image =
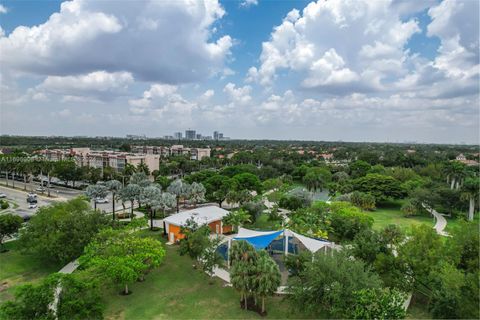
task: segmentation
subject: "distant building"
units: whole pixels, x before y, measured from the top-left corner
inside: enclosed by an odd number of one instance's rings
[[[185,139],[190,140],[194,140],[196,137],[196,131],[194,130],[186,130],[185,133]]]
[[[197,135],[196,133],[196,138],[197,140],[201,140],[202,139],[202,135],[198,133]]]
[[[457,161],[463,161],[467,160],[465,156],[463,154],[459,154],[456,158]]]
[[[466,158],[463,154],[459,154],[456,158],[455,160],[460,162],[468,166],[476,166],[480,164],[478,162],[474,160],[470,160]]]
[[[161,157],[175,156],[186,155],[190,155],[190,159],[195,160],[200,160],[206,157],[210,157],[211,152],[211,148],[189,148],[182,145],[172,145],[171,147],[161,146],[132,146],[130,150],[134,153],[149,154],[153,154],[158,155]]]
[[[69,149],[47,149],[36,152],[51,161],[74,160],[77,166],[82,167],[102,168],[110,167],[117,171],[121,171],[125,168],[126,164],[130,164],[136,167],[141,164],[146,164],[151,172],[159,169],[159,165],[160,155],[151,153],[133,153],[110,151],[93,151],[88,148],[73,148]]]
[[[128,134],[130,135],[126,135],[127,140],[128,139],[135,140],[146,140],[146,135],[136,135]]]
[[[219,140],[219,132],[218,131],[214,131],[213,134],[213,139],[215,140]]]
[[[182,133],[183,132],[175,132],[174,134],[174,138],[180,140],[181,140],[183,136]]]

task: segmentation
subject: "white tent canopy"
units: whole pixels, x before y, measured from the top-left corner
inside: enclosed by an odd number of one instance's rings
[[[335,247],[334,243],[328,241],[316,239],[301,235],[291,230],[286,229],[282,232],[287,242],[289,237],[293,237],[297,239],[310,251],[314,253],[321,249],[325,247]],[[259,231],[251,230],[243,228],[239,228],[239,231],[235,238],[248,238],[262,236],[267,236],[278,232],[280,231]]]

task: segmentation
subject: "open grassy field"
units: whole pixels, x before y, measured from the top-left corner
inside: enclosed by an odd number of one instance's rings
[[[460,224],[464,219],[459,217],[455,218],[453,218],[445,217],[447,221],[447,225],[445,229],[446,232],[452,232],[453,229],[458,227]],[[477,213],[475,213],[473,222],[474,221],[477,225],[480,223],[480,215]]]
[[[403,213],[400,209],[402,205],[402,201],[393,201],[379,204],[376,210],[368,213],[372,217],[374,218],[374,223],[373,228],[377,230],[383,229],[385,227],[390,224],[394,224],[405,230],[407,230],[413,225],[425,224],[433,226],[435,222],[432,216],[422,215],[411,217],[405,217]]]
[[[14,290],[16,286],[30,282],[34,282],[39,280],[48,275],[61,269],[62,265],[46,265],[40,260],[30,255],[24,255],[19,252],[16,241],[5,243],[5,247],[10,250],[4,253],[0,253],[0,301],[4,301],[12,298]]]
[[[202,272],[193,268],[191,259],[185,256],[178,255],[178,246],[166,246],[167,254],[164,262],[159,268],[148,275],[145,282],[137,282],[130,287],[134,294],[127,296],[119,295],[120,287],[107,290],[104,296],[106,303],[105,318],[110,319],[188,319],[194,318],[201,319],[241,319],[261,318],[256,312],[240,310],[239,301],[239,295],[233,288],[224,286],[224,282],[217,278],[214,278],[213,284],[209,284],[209,277]],[[267,298],[266,305],[269,318],[306,318],[302,315],[290,313],[287,302],[282,301],[282,297]],[[156,236],[161,234],[156,232]]]

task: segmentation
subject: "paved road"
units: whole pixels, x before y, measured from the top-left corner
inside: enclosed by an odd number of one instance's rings
[[[433,228],[436,230],[437,234],[441,235],[442,236],[449,236],[449,234],[443,230],[446,228],[447,222],[443,215],[439,213],[435,210],[434,209],[429,207],[424,204],[424,208],[430,212],[435,218],[436,222]]]
[[[39,195],[37,197],[37,201],[38,201],[36,209],[29,209],[27,201],[27,192],[19,189],[13,189],[2,186],[0,186],[0,193],[3,193],[7,195],[6,200],[10,203],[10,207],[3,212],[11,212],[18,215],[23,217],[27,216],[31,216],[37,211],[39,207],[51,204],[56,200]],[[18,205],[18,207],[14,205]]]

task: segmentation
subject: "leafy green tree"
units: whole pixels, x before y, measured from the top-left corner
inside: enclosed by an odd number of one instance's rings
[[[234,227],[234,228],[238,233],[238,228],[242,226],[247,223],[251,222],[250,214],[245,210],[243,209],[239,209],[234,211],[230,211],[223,219],[223,223],[226,225],[230,225]]]
[[[390,198],[396,199],[404,197],[404,192],[400,186],[400,182],[392,177],[378,174],[367,174],[366,176],[359,178],[354,181],[354,189],[361,192],[368,193],[374,196],[377,202],[386,200]]]
[[[411,235],[405,243],[398,248],[398,258],[407,269],[407,274],[406,281],[412,288],[429,296],[432,280],[430,276],[432,269],[445,259],[444,243],[438,234],[430,227],[426,225],[419,225],[418,227],[414,226],[411,231]]]
[[[8,213],[4,214],[0,214],[0,252],[5,252],[4,244],[3,242],[6,237],[10,237],[16,233],[17,233],[23,222],[23,219],[19,216]]]
[[[349,315],[348,318],[355,319],[404,319],[406,315],[404,304],[406,298],[405,294],[395,289],[391,290],[387,289],[363,289],[355,292],[354,305],[349,311]]]
[[[249,190],[243,189],[245,190],[231,190],[227,193],[226,198],[229,204],[233,204],[237,203],[241,205],[252,200],[253,198]]]
[[[297,309],[313,313],[314,314],[319,314],[323,311],[328,311],[332,317],[338,317],[343,318],[348,317],[348,309],[353,306],[356,300],[355,292],[364,289],[380,289],[381,285],[381,281],[379,277],[368,268],[362,261],[350,259],[344,254],[335,252],[331,255],[326,255],[322,253],[315,254],[313,262],[307,262],[305,268],[297,278],[293,278],[288,288],[289,295],[288,298]]]
[[[206,189],[206,196],[207,200],[214,201],[218,203],[221,208],[223,202],[225,201],[230,190],[234,190],[236,187],[234,182],[231,178],[221,175],[217,174],[210,177],[205,180],[204,185]]]
[[[61,160],[63,161],[59,161],[55,162],[54,169],[54,175],[61,180],[63,180],[66,186],[67,186],[70,181],[72,181],[74,187],[75,182],[79,177],[78,173],[78,169],[76,166],[75,162],[70,160]]]
[[[258,251],[258,257],[256,261],[256,276],[254,280],[254,292],[257,296],[261,298],[262,304],[261,311],[265,314],[265,298],[274,294],[277,290],[280,285],[281,281],[281,276],[279,268],[276,262],[270,257],[266,251]]]
[[[208,245],[210,245],[209,237],[210,233],[210,229],[208,225],[198,226],[192,218],[190,221],[187,221],[187,225],[182,228],[182,233],[185,237],[180,240],[180,254],[189,256],[196,261],[201,257]]]
[[[129,294],[128,284],[132,283],[138,279],[143,280],[146,273],[160,265],[165,255],[165,251],[162,245],[159,241],[149,237],[141,238],[129,232],[108,229],[100,232],[94,240],[89,243],[79,261],[84,268],[94,268],[112,280],[113,283],[120,283],[124,285],[124,294]]]
[[[242,173],[234,176],[233,179],[236,183],[238,190],[242,190],[255,191],[259,194],[261,193],[262,189],[262,185],[258,177],[258,176],[255,175],[251,173]]]
[[[20,230],[19,240],[22,251],[35,255],[49,262],[60,263],[67,263],[79,257],[83,251],[84,247],[89,243],[98,232],[109,224],[109,219],[104,215],[91,209],[88,203],[80,199],[74,199],[69,201],[55,203],[48,206],[40,207],[35,215],[30,220],[27,227]]]
[[[51,275],[38,284],[27,284],[19,286],[15,291],[13,300],[3,302],[0,306],[0,319],[55,319],[53,311],[48,305],[53,301],[54,295],[54,291],[58,282],[58,275]]]
[[[137,165],[137,170],[135,171],[142,173],[143,173],[147,176],[151,175],[150,174],[150,171],[148,165],[145,163],[141,163]]]
[[[365,211],[371,211],[375,209],[376,201],[375,197],[370,194],[357,191],[354,191],[350,196],[350,200],[352,204],[360,208]]]
[[[349,168],[350,170],[350,174],[353,179],[362,177],[366,175],[371,169],[371,165],[368,163],[362,160],[358,160],[350,164]]]
[[[212,278],[214,274],[214,269],[222,264],[224,260],[217,250],[218,247],[222,239],[216,238],[211,239],[207,236],[207,241],[202,253],[201,253],[200,257],[202,270],[207,273]]]
[[[401,207],[401,211],[403,212],[405,217],[411,217],[419,214],[419,208],[411,201],[406,201]]]
[[[332,202],[330,205],[330,212],[329,217],[331,230],[329,238],[336,241],[349,240],[353,240],[355,236],[363,230],[370,229],[373,224],[373,218],[367,214],[363,213],[359,209],[347,202]]]

